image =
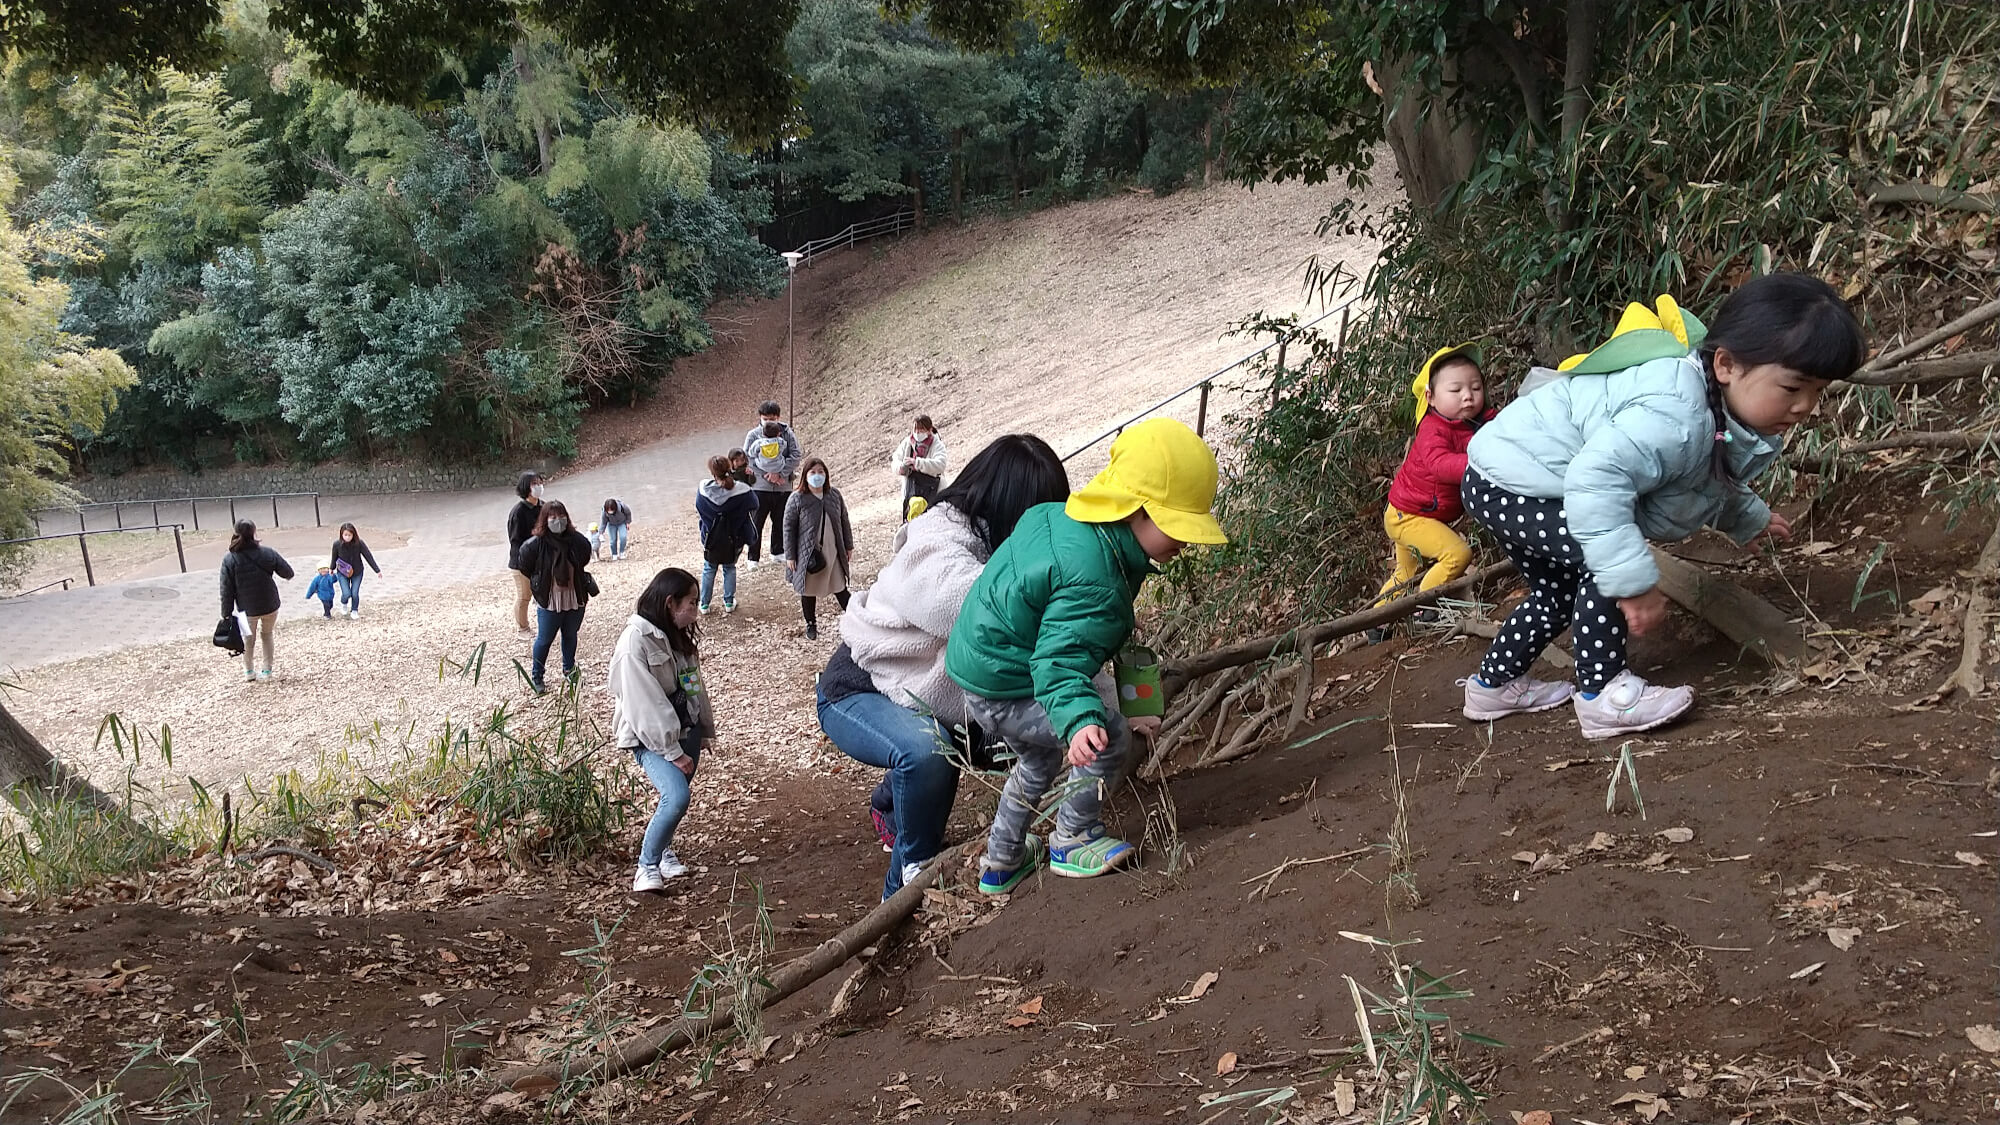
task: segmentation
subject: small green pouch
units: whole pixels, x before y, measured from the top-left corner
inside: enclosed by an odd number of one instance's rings
[[[1165,715],[1165,700],[1161,682],[1162,669],[1157,656],[1150,648],[1134,645],[1122,650],[1114,661],[1114,673],[1118,689],[1120,711],[1125,718],[1158,717]]]

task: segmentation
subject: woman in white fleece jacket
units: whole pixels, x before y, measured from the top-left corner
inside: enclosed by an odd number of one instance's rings
[[[940,851],[958,780],[953,729],[968,729],[963,692],[944,672],[945,643],[965,597],[993,553],[1031,506],[1065,500],[1070,485],[1060,460],[1047,443],[1031,435],[1005,435],[984,449],[925,513],[898,532],[893,556],[871,587],[854,595],[842,621],[843,644],[836,650],[818,684],[819,724],[835,746],[858,761],[889,770],[894,840],[882,897],[890,896]]]
[[[608,686],[613,699],[616,747],[632,754],[661,797],[645,833],[632,889],[636,892],[661,891],[666,881],[688,871],[672,851],[672,838],[691,801],[691,783],[702,751],[713,736],[712,708],[698,669],[698,580],[680,567],[660,570],[640,596],[609,662]]]

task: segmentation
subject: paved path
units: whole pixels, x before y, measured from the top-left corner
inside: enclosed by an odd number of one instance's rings
[[[311,501],[285,501],[279,511],[281,548],[301,577],[280,585],[284,618],[320,613],[320,605],[303,594],[341,522],[406,534],[407,545],[374,552],[385,573],[367,575],[362,590],[364,616],[371,604],[464,583],[504,571],[506,558],[505,519],[516,497],[507,488],[469,492],[321,497],[322,530],[293,532],[295,523],[311,527]],[[134,645],[210,635],[220,611],[215,545],[189,549],[189,570],[0,601],[0,668],[28,668],[72,660]],[[741,443],[746,426],[668,438],[601,467],[552,479],[545,495],[563,501],[586,528],[608,495],[623,499],[635,512],[635,537],[663,534],[694,539],[693,489],[706,472],[706,458]],[[202,528],[227,526],[228,505],[203,505]],[[239,513],[265,527],[271,516],[268,502],[240,504]],[[186,503],[161,504],[161,520],[190,523]],[[125,523],[152,523],[150,509],[133,505],[125,510]],[[114,526],[112,512],[92,513],[89,527]],[[45,520],[47,534],[68,529],[64,516]]]

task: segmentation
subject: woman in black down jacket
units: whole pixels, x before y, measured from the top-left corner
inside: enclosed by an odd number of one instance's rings
[[[381,571],[366,543],[359,537],[358,530],[352,522],[341,524],[338,535],[332,546],[330,568],[334,573],[340,589],[340,601],[346,608],[348,618],[359,618],[359,590],[362,584],[364,564],[379,575]]]
[[[548,651],[555,637],[560,633],[564,676],[574,677],[578,633],[589,597],[595,592],[595,583],[586,570],[593,553],[589,539],[573,527],[565,505],[559,501],[547,500],[540,505],[540,513],[533,534],[520,546],[518,571],[527,577],[537,609],[538,629],[532,652],[530,684],[538,694],[546,691],[544,675]]]
[[[273,674],[273,631],[280,600],[276,578],[294,579],[294,570],[276,550],[258,544],[254,522],[245,519],[236,524],[221,566],[220,577],[221,613],[225,618],[240,610],[246,618],[243,655],[246,681],[269,680]],[[263,640],[264,657],[261,675],[254,661],[260,631]]]

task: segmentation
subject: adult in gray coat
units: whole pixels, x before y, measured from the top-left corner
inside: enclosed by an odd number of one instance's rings
[[[245,519],[236,524],[221,566],[220,575],[221,614],[228,618],[240,609],[246,620],[243,655],[246,681],[269,680],[273,674],[273,631],[281,600],[275,578],[293,579],[295,575],[292,567],[279,553],[258,543],[254,522]],[[261,674],[255,663],[257,640],[261,632],[264,656]]]
[[[760,424],[747,433],[744,443],[753,490],[760,504],[752,520],[757,532],[748,543],[749,568],[754,569],[760,559],[760,543],[766,521],[770,523],[770,547],[774,560],[783,556],[788,540],[784,538],[785,513],[803,455],[801,445],[790,427],[781,420],[779,403],[767,400],[759,408]]]
[[[817,639],[816,610],[818,597],[833,595],[844,610],[849,602],[848,580],[853,538],[848,512],[838,490],[830,487],[826,463],[818,457],[806,458],[797,490],[791,494],[784,513],[784,555],[791,584],[800,596],[807,640]]]

